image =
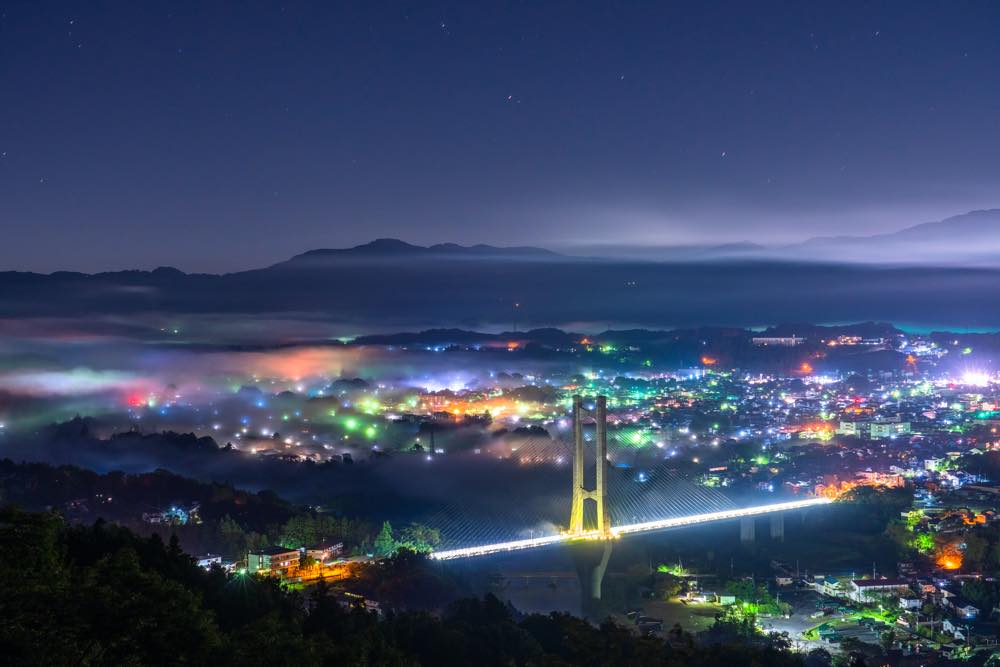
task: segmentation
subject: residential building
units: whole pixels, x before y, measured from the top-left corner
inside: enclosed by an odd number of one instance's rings
[[[875,600],[881,596],[894,595],[903,595],[910,592],[909,582],[902,579],[865,579],[861,580],[852,580],[847,589],[847,596],[851,599],[858,602],[867,602]]]
[[[276,546],[249,552],[247,559],[247,569],[250,574],[261,572],[275,574],[287,569],[298,566],[300,558],[300,551],[293,549],[288,549],[284,547]]]

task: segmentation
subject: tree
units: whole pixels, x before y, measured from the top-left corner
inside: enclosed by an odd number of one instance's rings
[[[761,633],[756,623],[757,617],[749,605],[731,605],[724,608],[722,612],[716,615],[714,623],[708,631],[709,636],[716,641],[738,641],[758,637]]]
[[[912,510],[906,513],[905,520],[905,524],[908,530],[912,532],[919,526],[924,516],[923,510],[918,509]]]
[[[964,542],[966,546],[964,557],[965,561],[972,567],[978,569],[986,564],[986,557],[990,547],[989,542],[975,531],[971,531],[966,534]]]
[[[563,614],[521,616],[495,598],[454,600],[443,572],[425,556],[402,548],[395,556],[364,567],[357,583],[368,585],[387,613],[380,616],[359,608],[345,609],[322,583],[311,592],[309,604],[274,579],[230,575],[218,569],[207,572],[159,538],[142,538],[114,524],[98,523],[91,527],[67,526],[56,516],[0,508],[0,604],[4,609],[0,635],[4,664],[33,665],[177,664],[248,665],[292,664],[313,667],[325,665],[600,665],[604,667],[715,665],[802,666],[783,638],[752,632],[752,617],[733,617],[734,625],[748,637],[701,647],[684,633],[672,632],[670,646],[657,637],[636,637],[631,629],[606,621],[597,632],[588,621]],[[446,612],[432,614],[421,611],[401,611],[414,603]]]
[[[374,546],[374,555],[377,557],[387,557],[391,555],[396,551],[397,547],[396,543],[394,539],[391,525],[389,521],[385,521],[380,532],[375,541]]]
[[[670,574],[662,573],[657,573],[654,577],[653,587],[655,594],[658,599],[668,600],[682,593],[685,588],[685,584],[683,580]]]
[[[832,665],[833,661],[832,655],[826,649],[820,648],[816,648],[809,651],[805,658],[805,667],[829,667]]]
[[[935,544],[934,539],[932,535],[928,533],[917,533],[914,538],[913,543],[914,548],[923,553],[929,553],[934,550]]]
[[[855,637],[845,637],[840,644],[840,648],[847,659],[846,664],[852,667],[859,667],[870,664],[875,664],[875,660],[881,660],[881,649],[874,645],[863,642]]]
[[[892,649],[896,639],[894,630],[890,629],[880,634],[880,644],[884,652],[887,652]]]
[[[293,517],[287,521],[282,529],[282,533],[279,540],[282,546],[292,549],[296,549],[311,546],[317,543],[315,524],[312,517],[307,515],[302,515]]]
[[[1000,583],[981,580],[970,579],[963,582],[961,589],[962,595],[988,616],[992,609],[1000,603]]]
[[[752,582],[748,579],[728,581],[724,589],[728,594],[732,595],[740,602],[756,602],[756,590]]]
[[[413,523],[401,531],[400,538],[396,545],[397,548],[404,547],[413,551],[426,553],[432,551],[440,542],[440,531],[418,523]]]

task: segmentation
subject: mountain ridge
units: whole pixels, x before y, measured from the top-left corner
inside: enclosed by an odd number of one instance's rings
[[[504,247],[485,244],[463,245],[451,242],[442,243],[425,246],[414,244],[395,238],[382,237],[366,243],[346,248],[318,248],[305,251],[272,266],[288,265],[297,263],[321,261],[328,259],[381,258],[386,257],[397,258],[401,257],[424,258],[440,257],[457,258],[473,258],[480,259],[485,257],[506,258],[557,258],[563,255],[547,249],[531,246],[518,246]]]

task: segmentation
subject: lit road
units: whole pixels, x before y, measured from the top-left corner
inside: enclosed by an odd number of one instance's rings
[[[820,497],[805,500],[771,504],[738,509],[691,515],[612,527],[610,531],[611,539],[625,535],[754,516],[777,512],[801,509],[833,503],[831,499]],[[447,560],[480,556],[535,548],[579,540],[602,540],[610,537],[596,530],[577,535],[563,533],[533,538],[448,550],[432,552],[431,557],[437,560]]]

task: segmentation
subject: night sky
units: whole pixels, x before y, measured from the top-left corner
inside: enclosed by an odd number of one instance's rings
[[[887,231],[1000,203],[1000,2],[580,3],[398,3],[36,2],[0,3],[0,269],[99,270],[170,265],[189,270],[224,271],[266,265],[311,248],[349,246],[387,235],[415,242],[534,244],[560,248],[597,244],[671,244],[732,241],[781,242],[817,235]]]

